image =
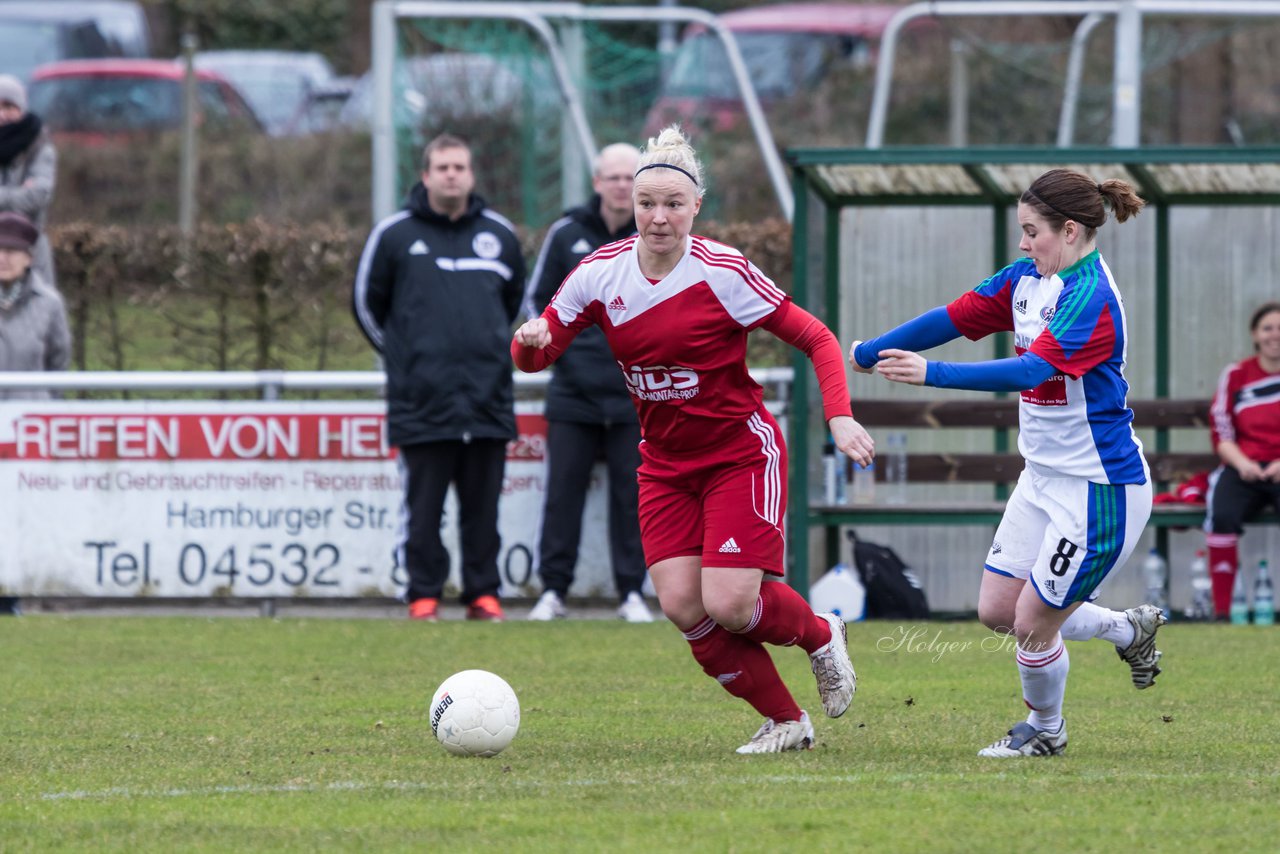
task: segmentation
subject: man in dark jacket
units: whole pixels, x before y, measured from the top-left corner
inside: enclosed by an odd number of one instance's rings
[[[500,620],[498,558],[500,543],[497,523],[507,444],[516,434],[509,343],[524,288],[525,265],[513,226],[472,192],[475,182],[469,146],[457,137],[442,134],[424,149],[422,181],[411,190],[405,208],[375,225],[362,254],[354,287],[354,310],[361,329],[384,358],[387,377],[388,439],[398,449],[408,518],[401,545],[411,619],[435,620],[451,561],[439,535],[445,498],[451,482],[457,492],[462,559],[462,597],[469,619]]]
[[[594,326],[582,331],[558,361],[547,394],[547,487],[539,546],[538,572],[545,591],[528,616],[535,621],[566,617],[565,598],[573,580],[580,542],[585,499],[594,462],[603,450],[608,472],[608,521],[611,564],[620,601],[619,616],[631,622],[649,622],[653,619],[640,591],[646,575],[638,519],[639,425],[630,394],[601,330]],[[586,204],[570,210],[550,227],[531,278],[525,313],[534,318],[544,310],[565,278],[583,258],[603,245],[635,234],[632,187],[640,152],[633,146],[620,143],[605,147],[596,160],[592,178],[595,194]]]

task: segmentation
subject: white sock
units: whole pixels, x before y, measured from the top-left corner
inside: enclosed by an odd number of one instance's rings
[[[1081,641],[1098,638],[1106,640],[1121,648],[1126,647],[1134,640],[1135,632],[1124,612],[1107,609],[1087,602],[1082,604],[1069,616],[1060,629],[1061,636],[1066,640]]]
[[[1024,701],[1030,710],[1027,721],[1038,730],[1056,732],[1060,729],[1062,722],[1061,714],[1067,676],[1069,671],[1069,656],[1059,634],[1052,647],[1040,652],[1029,652],[1018,646],[1016,657],[1023,690]]]

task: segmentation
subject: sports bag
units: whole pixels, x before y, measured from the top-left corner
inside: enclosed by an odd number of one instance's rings
[[[931,615],[927,599],[919,580],[894,550],[886,546],[860,539],[852,530],[847,533],[852,545],[854,564],[866,591],[866,619],[927,619]]]

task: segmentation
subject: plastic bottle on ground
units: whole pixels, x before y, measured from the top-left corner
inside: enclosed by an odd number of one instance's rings
[[[1234,584],[1229,610],[1229,619],[1231,624],[1240,625],[1246,625],[1249,621],[1249,606],[1242,571],[1237,571]]]
[[[1275,621],[1274,610],[1273,588],[1266,559],[1261,559],[1259,563],[1254,585],[1253,609],[1254,609],[1253,621],[1255,625],[1273,625]]]
[[[1208,620],[1213,618],[1212,590],[1205,550],[1201,549],[1197,551],[1189,570],[1189,579],[1191,591],[1190,601],[1186,611],[1186,616],[1192,620]]]
[[[1142,566],[1142,572],[1145,588],[1145,599],[1147,603],[1158,606],[1168,618],[1167,586],[1168,572],[1167,563],[1157,549],[1153,547],[1143,561]]]

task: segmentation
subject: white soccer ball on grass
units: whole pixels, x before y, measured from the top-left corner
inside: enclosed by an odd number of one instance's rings
[[[511,743],[519,728],[520,714],[518,699],[509,684],[499,676],[485,670],[465,670],[450,676],[436,690],[429,708],[429,721],[436,738],[446,750],[455,755],[487,757],[497,755]]]

